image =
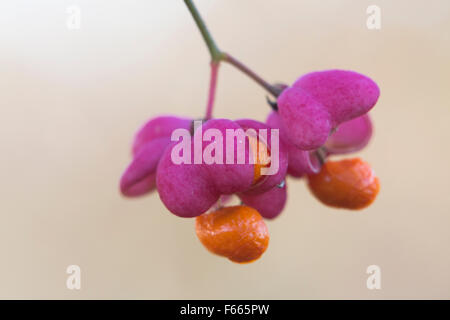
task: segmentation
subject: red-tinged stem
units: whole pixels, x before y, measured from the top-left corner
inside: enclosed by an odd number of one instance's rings
[[[211,119],[212,117],[213,106],[214,106],[215,95],[217,84],[218,72],[220,64],[220,62],[214,61],[212,61],[210,65],[211,67],[211,73],[210,78],[209,91],[207,105],[205,119]]]

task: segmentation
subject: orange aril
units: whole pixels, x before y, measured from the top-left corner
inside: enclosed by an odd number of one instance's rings
[[[204,214],[197,217],[195,226],[197,235],[202,244],[210,251],[218,255],[226,257],[234,262],[241,263],[246,263],[251,262],[257,259],[264,253],[268,246],[269,240],[269,235],[267,227],[258,211],[248,206],[233,206],[231,207],[225,207],[213,212]]]
[[[375,199],[379,191],[380,187],[379,179],[375,175],[369,164],[358,158],[335,161],[327,161],[322,167],[319,173],[308,176],[308,185],[313,194],[324,204],[334,207],[350,209],[361,209],[370,205]]]
[[[267,144],[257,137],[251,136],[249,135],[248,137],[250,148],[254,161],[254,178],[253,183],[258,182],[262,175],[260,170],[264,167],[268,167],[270,163],[270,152]]]

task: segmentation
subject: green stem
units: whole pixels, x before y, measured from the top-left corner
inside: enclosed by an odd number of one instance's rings
[[[201,33],[204,40],[210,52],[213,65],[218,64],[214,67],[217,69],[221,61],[225,61],[239,70],[245,74],[252,79],[275,97],[278,97],[282,90],[282,89],[269,83],[262,78],[245,65],[230,55],[221,51],[216,44],[200,14],[192,0],[184,0],[184,1],[188,8]],[[208,104],[208,108],[207,115],[210,115],[212,110],[212,105]]]
[[[184,0],[184,1],[188,8],[201,33],[204,40],[208,48],[211,55],[212,61],[216,61],[218,62],[222,60],[222,54],[215,42],[198,11],[192,0]]]
[[[281,94],[282,90],[276,86],[272,85],[266,81],[262,78],[241,62],[229,54],[227,53],[223,53],[223,60],[236,68],[245,74],[274,96],[274,97],[278,97]]]

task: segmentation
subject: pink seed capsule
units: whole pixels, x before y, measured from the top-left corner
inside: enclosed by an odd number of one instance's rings
[[[271,127],[280,129],[280,137],[283,142],[284,140],[288,156],[288,169],[287,173],[295,177],[301,177],[307,174],[317,173],[320,169],[320,165],[319,160],[317,156],[314,151],[308,151],[302,150],[297,147],[289,142],[286,142],[286,130],[282,124],[279,117],[278,112],[272,111],[267,118],[267,122]]]
[[[172,149],[176,143],[172,143],[165,151],[159,162],[156,175],[156,182],[157,188],[160,198],[169,211],[178,216],[183,217],[195,217],[205,212],[215,204],[221,195],[216,189],[205,165],[193,163],[193,154],[191,164],[182,163],[176,165],[172,160]]]
[[[282,125],[285,129],[285,137],[290,143],[303,150],[313,150],[318,148],[324,144],[328,137],[332,127],[332,120],[326,108],[306,91],[300,88],[291,87],[284,90],[277,100],[278,104],[278,111]]]
[[[293,85],[293,87],[305,90],[317,101],[321,103],[327,110],[331,116],[332,127],[336,127],[342,123],[363,115],[373,108],[379,98],[380,92],[379,88],[373,80],[366,76],[356,72],[343,70],[327,70],[325,71],[315,72],[309,73],[299,78]]]
[[[189,130],[192,122],[191,119],[182,118],[171,116],[160,116],[149,120],[146,124],[142,126],[135,136],[132,148],[133,159],[132,161],[122,176],[120,183],[120,189],[123,195],[129,197],[135,197],[143,195],[150,192],[156,188],[156,169],[159,159],[167,146],[169,145],[171,136],[173,131],[180,128]]]
[[[246,193],[253,193],[255,194],[265,192],[271,189],[282,182],[285,178],[287,172],[288,162],[288,153],[287,145],[282,140],[280,132],[272,131],[272,129],[279,129],[258,121],[250,119],[240,119],[235,121],[246,131],[252,128],[258,134],[259,146],[262,144],[267,145],[267,150],[269,163],[265,167],[265,173]]]
[[[294,177],[299,178],[309,174],[314,174],[320,172],[321,164],[317,154],[313,151],[307,151],[301,150],[291,145],[289,148],[289,162],[288,173]]]
[[[192,123],[192,119],[178,117],[172,116],[160,116],[151,119],[147,122],[140,128],[136,134],[134,140],[132,150],[134,155],[148,142],[153,140],[157,138],[168,137],[170,138],[174,130],[182,128],[183,129],[190,130]]]
[[[201,148],[194,148],[193,151],[199,153],[196,158],[201,160],[209,174],[211,183],[220,194],[231,194],[249,189],[253,183],[254,175],[254,165],[250,163],[250,157],[251,155],[248,141],[242,128],[236,122],[226,119],[212,119],[207,121],[195,131],[193,138],[194,144],[201,144]]]
[[[243,202],[243,203],[257,210],[264,218],[269,219],[273,219],[279,215],[282,211],[285,205],[287,198],[287,187],[285,182],[282,182],[282,184],[271,189],[263,193],[257,194],[251,194],[245,193],[238,195]]]
[[[286,131],[285,138],[302,150],[312,150],[321,147],[328,138],[332,128],[336,128],[342,123],[364,115],[376,104],[380,92],[376,83],[368,77],[352,71],[336,70],[328,70],[319,72],[312,72],[301,77],[290,87],[284,90],[277,100],[280,120]]]
[[[344,154],[358,151],[364,148],[369,142],[373,132],[371,119],[368,114],[362,116],[343,123],[338,127],[336,131],[330,136],[325,145],[326,149],[329,154]]]
[[[120,189],[123,195],[130,197],[134,197],[143,195],[155,188],[156,183],[155,178],[156,170],[159,160],[170,141],[169,138],[157,138],[144,145],[140,149],[136,154],[128,167],[123,174],[120,181]]]

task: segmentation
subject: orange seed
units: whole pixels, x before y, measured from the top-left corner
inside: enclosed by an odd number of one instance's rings
[[[379,191],[380,187],[379,179],[375,175],[369,164],[358,158],[335,161],[327,161],[322,167],[319,173],[308,176],[308,184],[311,191],[320,201],[326,205],[334,207],[350,209],[362,209],[370,205],[375,199]]]
[[[234,262],[241,263],[246,263],[251,262],[257,259],[264,253],[268,246],[269,240],[269,235],[267,227],[258,211],[248,206],[233,206],[231,207],[225,207],[213,212],[203,214],[197,217],[195,226],[197,235],[199,239],[208,250],[218,255],[226,257]]]

